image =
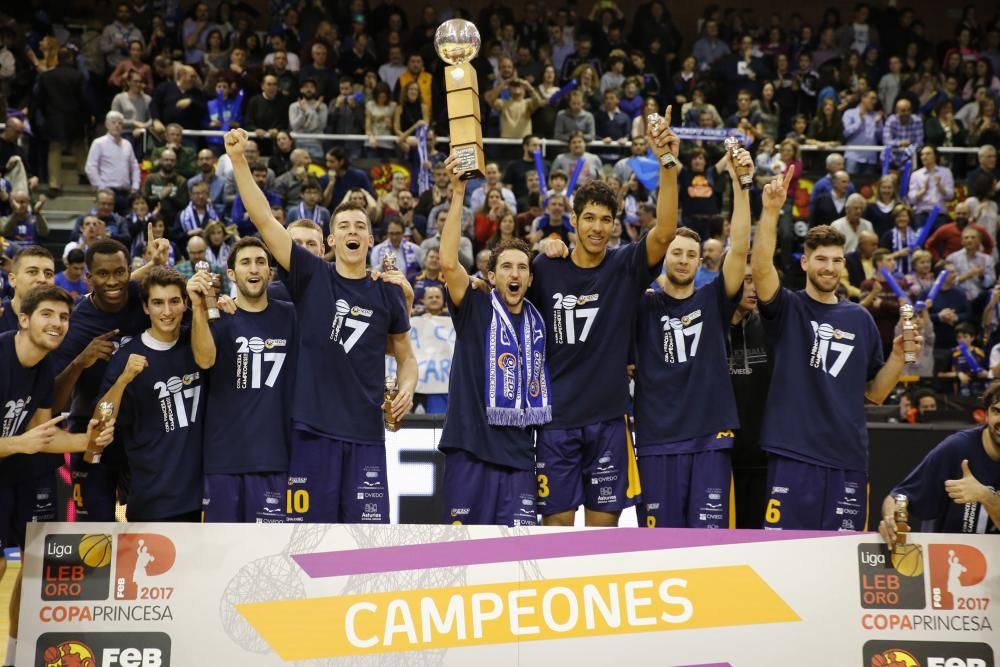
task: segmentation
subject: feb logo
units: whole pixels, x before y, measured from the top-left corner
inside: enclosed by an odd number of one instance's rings
[[[893,555],[884,544],[858,544],[859,575],[861,606],[866,609],[924,609],[926,601],[924,585],[922,550],[919,545],[908,544],[905,551]]]
[[[986,610],[991,598],[982,585],[987,575],[987,561],[983,553],[974,547],[958,544],[931,544],[928,549],[932,609],[940,610]]]
[[[167,591],[160,577],[171,569],[176,559],[176,548],[172,541],[162,535],[142,533],[126,533],[118,536],[115,581],[115,600],[151,600],[168,598],[173,590]]]
[[[986,643],[917,641],[873,640],[865,643],[863,650],[863,667],[994,667],[992,648]]]
[[[108,598],[112,552],[112,536],[107,534],[57,534],[46,536],[42,578],[42,599],[48,601],[104,600]]]
[[[56,645],[45,648],[41,656],[41,667],[98,667],[94,651],[87,645],[79,641],[70,640],[60,642]]]
[[[170,667],[171,642],[169,636],[160,632],[83,632],[73,633],[60,632],[43,634],[37,639],[35,667]]]

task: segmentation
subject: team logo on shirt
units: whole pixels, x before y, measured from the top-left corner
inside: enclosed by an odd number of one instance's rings
[[[237,346],[236,373],[236,389],[259,389],[263,385],[267,387],[273,387],[277,381],[286,357],[286,353],[271,351],[276,348],[285,346],[287,342],[283,339],[263,339],[259,337],[248,338],[241,336],[234,339]],[[264,364],[269,364],[269,368],[265,378],[264,371]]]
[[[0,437],[11,437],[18,433],[28,415],[32,411],[28,408],[33,397],[29,396],[25,399],[9,400],[3,405],[4,413],[2,427],[0,431]]]
[[[702,310],[698,309],[679,318],[666,315],[661,317],[661,322],[663,329],[663,341],[664,359],[667,364],[683,363],[696,356],[704,323],[698,320],[702,317]],[[686,340],[690,338],[690,343]]]
[[[371,323],[358,317],[371,318],[374,314],[372,310],[350,305],[345,299],[338,299],[335,303],[335,309],[336,313],[332,324],[330,338],[343,346],[345,353],[349,353],[360,339]],[[348,334],[342,337],[342,333]]]
[[[554,301],[552,326],[556,344],[573,344],[586,341],[599,311],[599,307],[586,305],[598,301],[600,293],[578,296],[567,294],[557,293],[552,296]]]
[[[165,381],[158,381],[153,385],[153,389],[157,394],[163,420],[164,432],[169,432],[186,427],[196,422],[201,388],[196,382],[200,379],[200,372],[196,372],[182,376],[173,376]]]
[[[836,378],[846,364],[854,349],[854,345],[841,341],[854,341],[856,334],[838,329],[827,323],[810,322],[814,333],[814,338],[810,356],[810,366],[821,370]]]

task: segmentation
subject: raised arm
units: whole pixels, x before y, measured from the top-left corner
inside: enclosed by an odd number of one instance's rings
[[[263,240],[276,260],[285,270],[289,270],[292,246],[292,241],[285,228],[272,216],[270,205],[266,197],[255,183],[244,153],[248,138],[247,131],[238,128],[228,131],[224,138],[227,153],[232,163],[234,178],[240,195],[251,221],[260,233]]]
[[[765,185],[762,194],[762,212],[757,227],[751,261],[752,276],[758,297],[764,303],[770,302],[776,295],[780,287],[780,281],[774,262],[774,256],[776,244],[778,218],[787,196],[787,191],[793,176],[793,170],[787,169],[783,179],[776,179]]]
[[[754,167],[753,159],[745,149],[739,149],[735,158],[731,157],[727,160],[727,167],[732,181],[733,199],[733,207],[731,219],[730,248],[723,261],[722,274],[727,295],[732,299],[739,292],[743,284],[747,255],[750,243],[750,218],[749,191],[740,187],[739,178],[734,167],[734,162],[749,168],[752,175]]]
[[[191,303],[192,318],[191,335],[191,344],[195,361],[199,368],[208,370],[215,365],[217,350],[209,324],[207,311],[204,300],[205,293],[211,287],[210,283],[211,279],[207,272],[199,271],[188,281],[187,290]]]
[[[469,275],[460,260],[459,252],[464,195],[466,190],[466,181],[460,179],[461,174],[453,154],[445,160],[444,165],[448,172],[452,185],[452,197],[444,227],[441,231],[440,250],[442,273],[452,301],[456,306],[460,306],[469,286]]]
[[[661,166],[659,173],[659,193],[657,199],[657,217],[655,226],[651,229],[646,240],[647,263],[651,267],[660,264],[663,260],[668,246],[675,236],[678,218],[678,192],[677,187],[678,167],[667,169]],[[672,131],[670,127],[672,107],[668,106],[665,112],[665,118],[654,131],[652,124],[647,124],[647,139],[659,161],[664,154],[671,154],[675,161],[679,160],[680,140]]]

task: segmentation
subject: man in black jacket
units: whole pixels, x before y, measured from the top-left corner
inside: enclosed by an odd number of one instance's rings
[[[201,129],[207,110],[207,105],[200,88],[197,72],[190,65],[178,68],[173,81],[167,81],[159,85],[153,93],[150,105],[150,114],[153,119],[153,132],[160,136],[164,135],[166,125],[175,123],[186,129],[193,130]],[[187,145],[197,145],[195,137],[185,137],[183,141]]]
[[[36,131],[49,141],[48,160],[48,184],[53,194],[58,194],[61,188],[61,156],[65,149],[73,149],[79,173],[82,174],[86,159],[86,148],[84,144],[84,122],[90,114],[85,109],[81,114],[80,103],[87,99],[84,90],[84,77],[76,67],[73,52],[66,48],[60,48],[58,54],[58,67],[40,74],[36,83],[35,103],[40,115],[41,127],[36,126]]]
[[[262,93],[254,97],[249,101],[245,116],[244,127],[247,131],[256,134],[258,142],[266,142],[261,144],[261,153],[269,153],[270,141],[266,141],[274,138],[278,131],[289,128],[289,115],[288,111],[291,100],[279,93],[278,80],[274,74],[267,74],[262,80]]]

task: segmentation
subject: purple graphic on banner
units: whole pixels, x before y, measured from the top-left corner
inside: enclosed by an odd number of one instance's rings
[[[815,538],[831,538],[853,534],[818,531],[756,531],[752,530],[722,531],[693,529],[639,530],[632,528],[612,528],[607,529],[572,531],[554,529],[549,533],[471,540],[301,554],[291,556],[310,577],[315,578],[418,569],[465,566],[469,565],[682,548],[743,544]]]

